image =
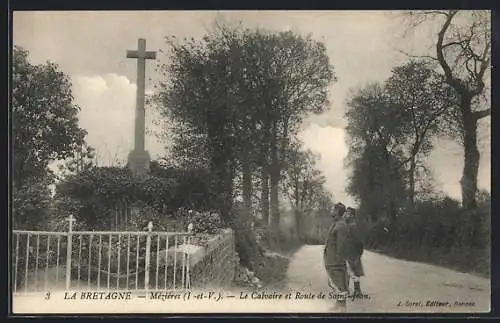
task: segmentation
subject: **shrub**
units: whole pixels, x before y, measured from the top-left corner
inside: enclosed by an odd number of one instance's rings
[[[208,210],[209,196],[206,170],[200,169],[188,170],[162,167],[153,162],[150,174],[141,178],[135,178],[127,168],[111,167],[96,167],[77,174],[69,175],[56,186],[57,213],[66,214],[72,213],[81,222],[85,222],[91,228],[109,227],[110,218],[114,218],[115,212],[129,209],[134,206],[138,206],[141,210],[140,219],[137,220],[139,226],[147,225],[147,221],[154,221],[156,227],[160,223],[158,215],[171,214],[181,207],[194,208],[198,210]]]
[[[14,229],[34,230],[35,229],[48,229],[46,225],[50,214],[51,195],[49,188],[49,181],[42,178],[43,179],[32,179],[20,188],[13,187],[14,190],[12,196],[12,221]]]
[[[483,198],[478,208],[472,211],[461,209],[459,202],[448,197],[441,200],[421,202],[417,204],[413,212],[403,211],[398,217],[395,223],[390,224],[383,220],[372,223],[359,223],[365,239],[366,248],[373,248],[402,258],[439,264],[466,271],[473,271],[489,275],[489,262],[491,215],[490,206],[487,198]]]
[[[221,219],[219,214],[214,212],[206,212],[190,211],[187,217],[187,223],[193,224],[193,233],[203,233],[214,234],[218,233],[223,226]]]

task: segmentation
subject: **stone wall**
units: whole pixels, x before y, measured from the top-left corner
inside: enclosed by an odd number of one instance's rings
[[[201,248],[190,254],[190,274],[191,288],[196,288],[225,287],[229,287],[233,281],[235,277],[238,260],[235,248],[234,232],[230,229],[226,229],[220,234],[211,239]]]

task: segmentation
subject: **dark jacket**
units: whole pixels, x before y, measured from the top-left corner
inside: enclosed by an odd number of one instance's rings
[[[325,244],[324,251],[324,262],[325,266],[344,266],[346,263],[347,257],[345,245],[346,243],[348,232],[348,227],[346,221],[343,219],[339,219],[331,225],[328,234]]]
[[[361,257],[364,251],[364,247],[360,232],[359,231],[357,225],[354,221],[347,221],[347,239],[349,242],[345,244],[346,249],[347,247],[346,254],[348,260],[355,260]]]
[[[361,261],[361,257],[364,250],[364,246],[362,240],[361,235],[355,222],[353,221],[348,221],[347,224],[348,237],[347,239],[349,242],[345,244],[346,248],[347,260],[350,268],[352,272],[355,276],[364,276],[364,269]]]

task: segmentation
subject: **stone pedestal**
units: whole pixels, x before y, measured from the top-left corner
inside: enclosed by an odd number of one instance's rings
[[[128,160],[128,166],[129,168],[135,176],[142,176],[148,173],[149,172],[150,160],[150,156],[148,152],[144,150],[140,151],[134,150],[132,150],[129,155]]]

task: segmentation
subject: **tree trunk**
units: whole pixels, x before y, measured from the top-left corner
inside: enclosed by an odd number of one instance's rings
[[[302,229],[301,231],[301,210],[303,210],[303,205],[300,200],[300,184],[297,176],[295,179],[294,188],[295,199],[294,212],[294,223],[297,240],[301,238]]]
[[[302,219],[302,212],[300,209],[296,208],[295,208],[294,212],[295,218],[294,225],[295,227],[296,237],[299,241],[301,240],[303,236]]]
[[[212,201],[211,206],[220,211],[222,216],[222,199],[223,201],[222,190],[223,172],[221,168],[224,167],[224,164],[221,165],[220,158],[221,154],[220,144],[217,140],[213,140],[211,144],[212,154],[210,160],[210,200]]]
[[[373,198],[370,198],[370,199],[367,204],[366,201],[361,200],[361,205],[363,205],[367,211],[369,215],[368,220],[369,218],[370,224],[377,222],[376,221],[378,216],[376,214],[373,202]],[[369,163],[369,171],[367,175],[368,177],[368,185],[369,189],[373,192],[375,189],[375,178],[374,180],[376,170],[374,168],[373,163]]]
[[[462,114],[463,128],[464,160],[464,166],[461,180],[462,206],[466,209],[475,209],[477,206],[476,199],[477,189],[477,180],[479,165],[480,154],[477,145],[477,119],[473,114],[471,110],[471,97],[463,95],[460,105]]]
[[[386,199],[385,203],[385,211],[386,215],[392,226],[394,226],[396,221],[396,201],[397,197],[395,184],[397,180],[397,174],[395,174],[396,170],[394,169],[390,159],[389,151],[388,153],[386,146],[383,146],[383,152],[384,156],[386,165],[385,166],[388,172],[386,175],[386,183],[381,184],[383,185],[382,190],[386,192],[384,198]]]
[[[279,183],[281,175],[280,168],[280,163],[278,159],[277,134],[277,123],[273,121],[271,132],[272,130],[270,141],[271,162],[270,177],[271,190],[270,195],[270,201],[271,229],[275,230],[279,229],[280,220],[279,199]]]
[[[233,206],[233,199],[234,177],[234,167],[231,162],[226,162],[225,170],[223,176],[223,187],[222,185],[223,193],[223,197],[221,211],[221,217],[229,226],[233,227],[233,222],[234,218],[232,214]]]
[[[211,199],[215,208],[219,210],[222,221],[229,225],[232,223],[231,210],[232,209],[234,168],[230,163],[233,157],[233,149],[230,137],[225,135],[225,126],[228,120],[220,120],[216,123],[213,121],[216,116],[209,114],[207,119],[209,125],[208,134],[211,151],[210,165],[211,185]]]
[[[262,140],[260,148],[260,156],[259,156],[261,176],[261,198],[262,218],[265,228],[268,228],[270,221],[270,208],[269,171],[270,168],[269,163],[270,148],[269,150],[271,132],[270,121],[270,117],[268,116],[264,119],[264,123],[262,129]]]
[[[415,179],[416,173],[415,175],[416,165],[416,159],[414,156],[410,161],[409,182],[408,200],[409,204],[410,210],[413,211],[415,207]]]
[[[269,213],[270,209],[269,196],[270,192],[269,191],[269,175],[267,170],[264,166],[262,169],[261,197],[262,213],[263,221],[266,227],[269,225]]]
[[[242,178],[243,186],[243,206],[245,219],[250,225],[253,221],[252,206],[252,178],[251,167],[248,156],[245,156],[242,162],[242,174],[243,180]]]
[[[395,197],[391,196],[389,203],[389,217],[391,222],[390,224],[394,227],[396,226],[397,220],[397,214]]]

